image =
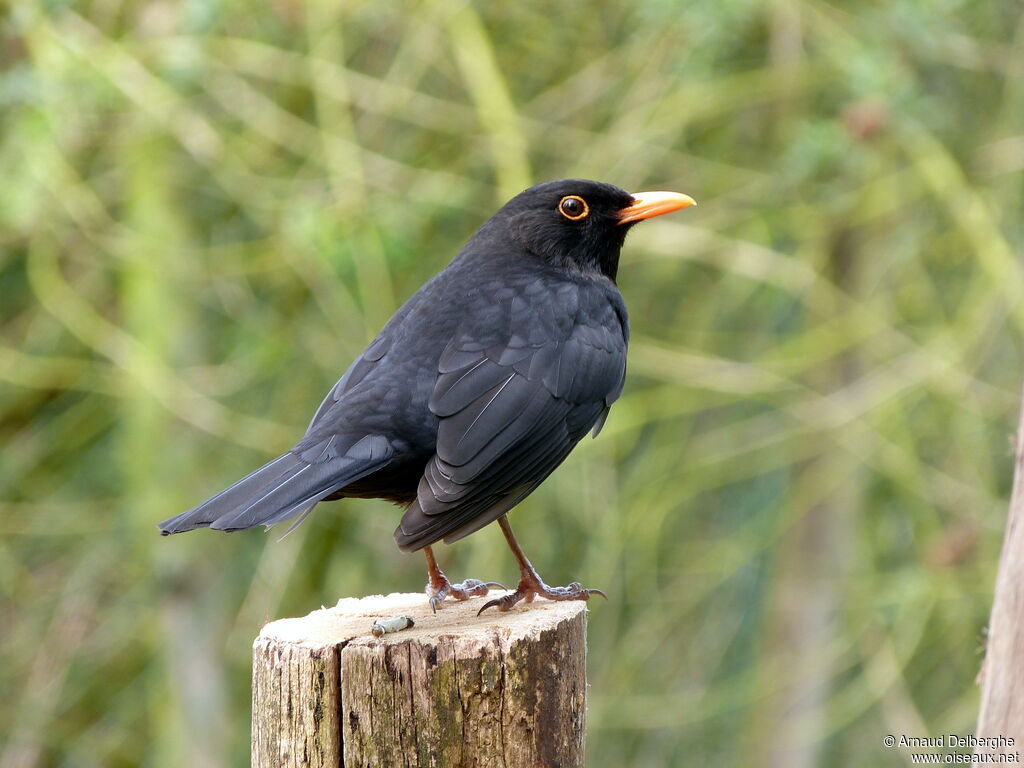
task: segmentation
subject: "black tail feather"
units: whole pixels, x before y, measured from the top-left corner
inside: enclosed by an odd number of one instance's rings
[[[301,513],[308,513],[316,503],[344,486],[376,470],[386,462],[389,456],[366,457],[362,456],[336,455],[311,463],[292,451],[280,456],[193,509],[163,521],[158,526],[163,536],[204,527],[230,532],[264,525],[268,527]]]

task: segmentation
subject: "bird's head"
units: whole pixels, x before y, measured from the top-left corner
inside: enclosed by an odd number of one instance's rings
[[[504,235],[529,252],[556,266],[587,272],[599,272],[615,280],[620,253],[627,231],[638,221],[694,205],[695,201],[687,195],[670,192],[648,192],[632,194],[611,184],[579,179],[570,179],[539,184],[520,193],[499,210],[481,233]]]

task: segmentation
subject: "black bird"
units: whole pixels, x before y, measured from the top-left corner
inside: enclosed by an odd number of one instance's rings
[[[522,599],[585,600],[600,590],[545,585],[515,540],[505,514],[535,489],[556,468],[589,430],[596,436],[623,387],[629,331],[625,304],[615,282],[621,248],[628,230],[635,222],[695,204],[689,196],[668,192],[629,193],[611,184],[576,179],[542,183],[515,196],[478,230],[449,265],[412,296],[343,375],[318,408],[304,437],[290,450],[197,507],[160,523],[164,535],[205,527],[226,531],[273,525],[298,515],[297,526],[319,501],[353,497],[381,497],[406,507],[394,538],[402,551],[424,550],[428,564],[427,593],[435,610],[447,596],[462,600],[487,593],[494,584],[471,579],[452,585],[437,565],[430,546],[438,541],[455,542],[497,519],[518,562],[521,576],[516,591],[482,606],[507,611]]]

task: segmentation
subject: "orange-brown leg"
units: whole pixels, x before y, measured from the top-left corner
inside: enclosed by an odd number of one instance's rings
[[[504,596],[488,602],[479,610],[478,615],[488,608],[497,607],[499,611],[505,612],[521,601],[532,602],[537,595],[550,600],[588,600],[591,595],[598,594],[607,599],[607,595],[599,589],[584,589],[577,581],[563,587],[551,587],[545,584],[520,547],[505,516],[501,516],[498,521],[510,548],[517,560],[520,568],[520,581],[515,591]]]
[[[495,582],[485,582],[475,579],[467,579],[457,584],[452,584],[438,566],[430,546],[426,546],[424,550],[428,566],[428,579],[426,590],[432,610],[436,613],[437,609],[442,606],[444,599],[449,596],[460,601],[469,599],[470,597],[487,595],[489,587],[496,587],[505,588],[502,584]]]

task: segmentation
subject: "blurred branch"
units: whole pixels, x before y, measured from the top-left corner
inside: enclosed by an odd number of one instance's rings
[[[136,339],[104,317],[85,301],[69,286],[60,273],[57,260],[50,247],[37,241],[30,250],[27,264],[30,284],[41,305],[73,335],[89,347],[108,359],[173,414],[183,421],[228,441],[266,452],[268,446],[288,444],[294,436],[294,429],[262,418],[236,413],[192,388]]]
[[[501,199],[508,199],[532,184],[532,177],[526,141],[507,81],[499,67],[494,46],[473,4],[466,3],[448,19],[447,30],[452,39],[452,50],[460,71],[476,106],[478,120],[490,141],[492,161],[497,175],[498,193]]]
[[[117,370],[113,366],[100,362],[81,358],[44,356],[6,347],[0,347],[0,379],[14,385],[36,389],[71,390],[82,390],[117,396],[120,392],[120,382]]]

